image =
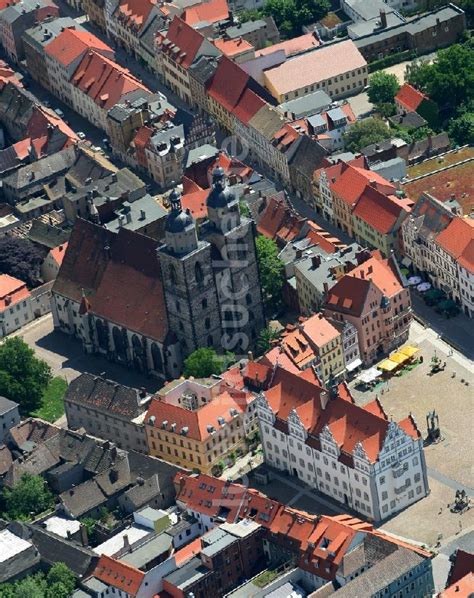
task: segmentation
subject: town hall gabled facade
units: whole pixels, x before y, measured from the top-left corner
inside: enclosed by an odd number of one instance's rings
[[[150,374],[166,378],[180,376],[183,358],[199,347],[213,347],[220,353],[231,351],[237,355],[244,355],[254,344],[265,322],[255,246],[253,221],[240,214],[238,200],[228,186],[223,170],[219,168],[213,172],[213,182],[207,201],[208,218],[199,228],[189,211],[182,210],[180,193],[176,190],[170,195],[171,210],[166,221],[164,243],[158,247],[153,239],[122,228],[115,234],[96,223],[77,219],[61,268],[52,290],[52,310],[55,327],[68,334],[79,337],[87,353],[102,353],[110,359]]]

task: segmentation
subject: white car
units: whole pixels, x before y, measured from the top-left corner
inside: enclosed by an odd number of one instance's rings
[[[84,140],[86,137],[85,133],[81,131],[77,132],[77,135],[80,140]]]

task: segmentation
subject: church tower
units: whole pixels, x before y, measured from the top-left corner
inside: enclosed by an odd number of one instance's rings
[[[208,222],[201,228],[201,237],[212,245],[214,258],[213,267],[222,325],[222,349],[231,351],[237,354],[243,354],[255,344],[259,333],[265,324],[262,296],[256,254],[254,222],[240,214],[238,199],[229,186],[223,168],[216,168],[213,173],[212,188],[207,199]]]
[[[206,241],[198,240],[196,224],[189,210],[183,211],[181,204],[181,194],[175,190],[170,195],[171,210],[167,218],[165,229],[165,244],[158,249],[161,267],[169,326],[171,332],[175,333],[182,346],[183,355],[187,355],[199,347],[219,346],[222,334],[217,295],[211,263],[211,245]]]

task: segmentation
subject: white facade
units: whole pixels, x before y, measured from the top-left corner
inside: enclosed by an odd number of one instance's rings
[[[323,170],[320,175],[319,183],[319,187],[321,204],[322,209],[324,218],[330,222],[334,222],[333,199],[331,190],[330,185],[326,172]]]
[[[460,298],[465,313],[470,317],[474,317],[474,273],[466,268],[459,265],[459,263],[457,264],[458,270],[460,292]]]
[[[34,316],[31,303],[31,297],[29,296],[26,298],[17,302],[13,302],[0,311],[0,338],[5,336],[17,330],[34,319]]]
[[[318,439],[310,437],[294,409],[288,417],[288,434],[275,428],[275,415],[262,393],[258,400],[258,414],[265,461],[276,468],[296,476],[309,485],[369,519],[377,521],[389,517],[428,494],[425,459],[422,449],[422,439],[415,440],[407,434],[394,422],[389,423],[383,446],[375,463],[371,463],[359,442],[351,455],[341,455],[340,449],[328,427],[324,428]]]

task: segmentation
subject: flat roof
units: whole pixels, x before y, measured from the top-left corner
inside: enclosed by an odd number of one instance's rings
[[[63,517],[53,516],[44,521],[47,531],[54,533],[59,536],[66,538],[68,537],[68,532],[73,534],[79,531],[81,525],[79,521],[74,519],[68,519]]]
[[[5,529],[0,532],[0,562],[2,563],[11,559],[30,548],[33,544],[15,535],[7,529]]]
[[[131,546],[132,545],[139,540],[150,534],[150,530],[140,526],[132,525],[132,526],[121,531],[108,540],[93,549],[94,552],[101,555],[113,556],[124,547],[124,536],[128,536],[128,540]]]

